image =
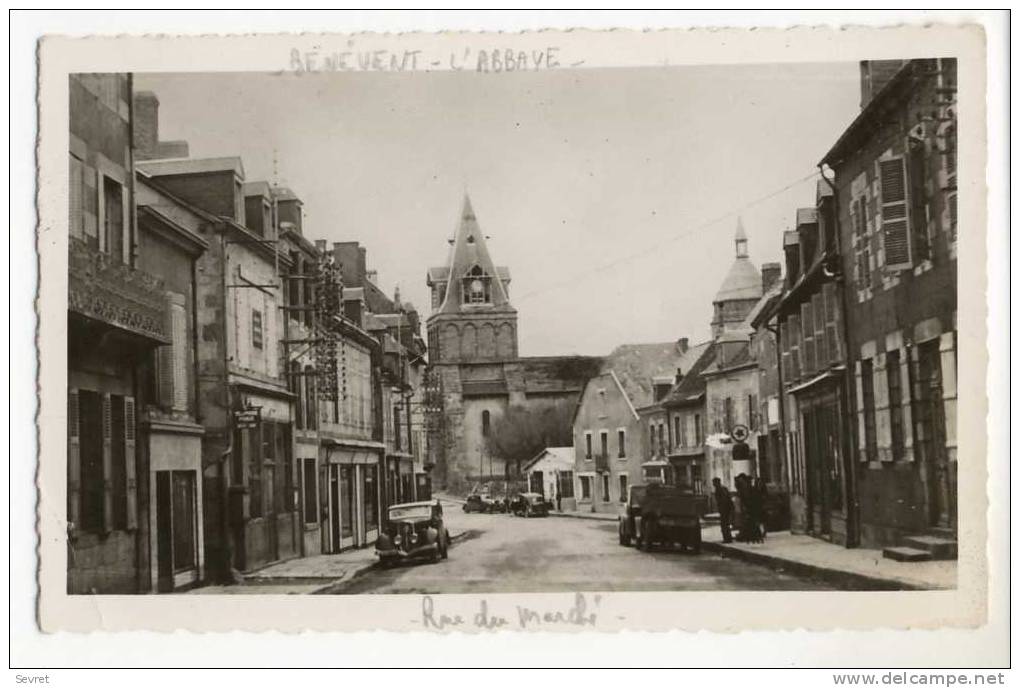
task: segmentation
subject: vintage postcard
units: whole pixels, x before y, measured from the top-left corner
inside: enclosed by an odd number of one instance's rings
[[[985,38],[980,26],[494,33],[44,38],[39,48],[40,374],[40,625],[55,630],[410,630],[422,632],[970,628],[984,624],[988,611],[985,244]]]

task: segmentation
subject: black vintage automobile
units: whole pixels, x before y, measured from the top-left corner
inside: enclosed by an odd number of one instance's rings
[[[442,507],[438,501],[431,502],[427,501],[394,505],[389,507],[386,525],[383,533],[379,535],[376,544],[376,553],[382,565],[386,566],[402,561],[418,559],[428,559],[434,561],[447,558],[449,545],[449,533],[444,524]]]
[[[480,494],[472,494],[467,497],[462,509],[466,513],[470,513],[474,512],[481,513],[485,513],[489,511],[489,508],[487,504]]]
[[[549,510],[549,506],[541,494],[530,492],[518,494],[512,502],[512,511],[514,515],[523,517],[538,516],[548,516]]]

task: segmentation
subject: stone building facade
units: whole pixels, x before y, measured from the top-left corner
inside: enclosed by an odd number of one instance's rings
[[[847,354],[855,420],[851,473],[858,494],[860,543],[867,546],[895,545],[908,535],[927,534],[956,539],[956,476],[958,459],[956,437],[957,295],[957,176],[956,61],[952,59],[921,59],[894,65],[862,64],[862,111],[821,161],[834,171],[836,218],[846,294],[849,343]]]

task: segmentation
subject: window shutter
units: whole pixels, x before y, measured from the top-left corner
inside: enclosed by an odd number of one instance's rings
[[[80,521],[80,491],[81,473],[80,450],[79,407],[79,397],[77,389],[71,388],[68,393],[68,453],[67,457],[68,471],[67,519],[70,524],[77,525]]]
[[[791,365],[791,353],[789,328],[785,320],[780,325],[781,353],[781,368],[783,380],[788,383],[793,380]]]
[[[801,319],[794,314],[787,319],[789,334],[789,381],[792,382],[801,378]]]
[[[80,159],[71,154],[70,159],[69,182],[69,236],[81,237],[83,233],[83,209],[82,205],[83,199],[83,165]]]
[[[133,530],[137,528],[137,493],[136,460],[135,448],[136,444],[136,410],[134,397],[124,396],[124,468],[126,487],[126,530]]]
[[[855,378],[857,422],[858,426],[857,437],[857,444],[859,459],[862,463],[868,461],[867,448],[867,435],[864,408],[864,398],[862,378],[862,368],[861,361],[854,361]]]
[[[812,296],[812,307],[814,319],[813,325],[814,331],[813,335],[816,353],[816,369],[821,370],[827,366],[829,362],[825,332],[825,306],[823,293],[819,292]]]
[[[188,410],[187,359],[187,330],[185,309],[182,303],[172,303],[171,310],[172,372],[172,405],[175,410],[184,411]],[[183,297],[174,294],[175,300],[179,299],[183,302]]]
[[[907,190],[904,160],[901,156],[878,162],[881,187],[882,234],[885,252],[885,264],[887,269],[894,270],[905,269],[911,267],[911,253],[907,196]]]
[[[815,363],[814,324],[812,308],[812,303],[809,301],[801,304],[801,330],[802,328],[801,354],[803,362],[803,374],[810,375],[815,372],[816,367]]]
[[[839,331],[840,313],[839,294],[835,283],[829,282],[823,286],[823,292],[825,308],[825,336],[830,364],[838,364],[842,359],[841,343]]]
[[[876,443],[880,460],[889,461],[893,460],[892,448],[891,417],[889,403],[888,380],[886,368],[886,355],[882,353],[875,356],[872,370],[874,395],[876,432]]]
[[[112,402],[111,395],[103,393],[102,398],[102,449],[103,471],[103,531],[108,532],[112,530],[113,518],[113,491],[112,468]]]

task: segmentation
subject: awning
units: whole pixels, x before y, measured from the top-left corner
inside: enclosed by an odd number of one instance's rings
[[[669,467],[669,462],[665,460],[657,459],[659,460],[652,460],[645,462],[641,464],[642,468],[662,468]]]

